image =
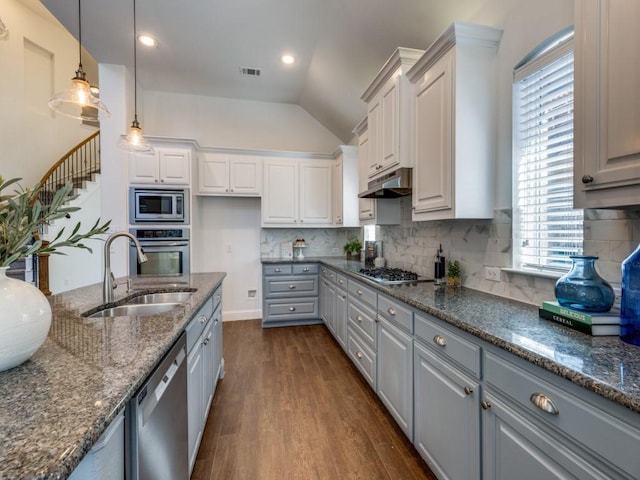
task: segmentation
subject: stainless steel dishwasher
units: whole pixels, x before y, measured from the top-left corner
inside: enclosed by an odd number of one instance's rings
[[[186,342],[186,335],[183,333],[146,382],[130,401],[127,413],[129,452],[128,462],[129,480],[187,480],[189,476],[188,453],[187,381]]]

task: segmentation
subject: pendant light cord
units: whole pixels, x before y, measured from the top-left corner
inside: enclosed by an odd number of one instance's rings
[[[82,26],[81,15],[81,0],[78,0],[78,12],[79,32],[79,37],[78,35],[79,44],[78,42],[79,48],[79,70],[81,71],[83,70],[82,61],[82,29],[81,24]]]
[[[133,0],[133,20],[134,42],[134,122],[137,126],[138,123],[137,116],[137,40],[136,17],[136,0]]]

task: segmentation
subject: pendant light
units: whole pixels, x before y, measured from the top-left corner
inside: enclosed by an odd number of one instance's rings
[[[141,128],[137,118],[137,42],[136,19],[136,0],[133,0],[133,17],[134,61],[134,118],[129,129],[129,133],[119,141],[118,146],[121,149],[129,152],[142,153],[149,153],[153,152],[153,148],[144,137],[142,134],[142,128]]]
[[[82,61],[82,41],[81,18],[81,2],[78,0],[78,17],[79,27],[78,31],[79,61],[78,69],[72,79],[72,88],[58,93],[53,96],[48,104],[51,109],[57,113],[74,118],[87,121],[95,122],[98,117],[98,113],[109,118],[110,114],[105,104],[91,92],[89,83],[86,79],[86,75],[83,70]]]

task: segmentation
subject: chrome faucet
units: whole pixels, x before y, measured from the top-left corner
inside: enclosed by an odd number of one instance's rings
[[[103,293],[103,300],[105,304],[113,301],[113,292],[117,287],[115,277],[111,271],[110,264],[110,247],[112,242],[118,237],[122,236],[130,238],[136,246],[138,263],[143,263],[147,261],[147,259],[137,238],[129,232],[121,231],[110,235],[105,242],[104,249],[104,270]]]

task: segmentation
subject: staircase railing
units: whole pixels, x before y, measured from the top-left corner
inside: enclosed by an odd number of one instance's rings
[[[68,152],[47,171],[40,181],[41,188],[39,196],[41,203],[48,204],[56,191],[70,181],[73,183],[74,188],[81,188],[84,181],[91,180],[94,174],[100,173],[100,132],[97,131]],[[38,255],[38,288],[46,295],[50,295],[49,282],[49,275],[48,254]]]

